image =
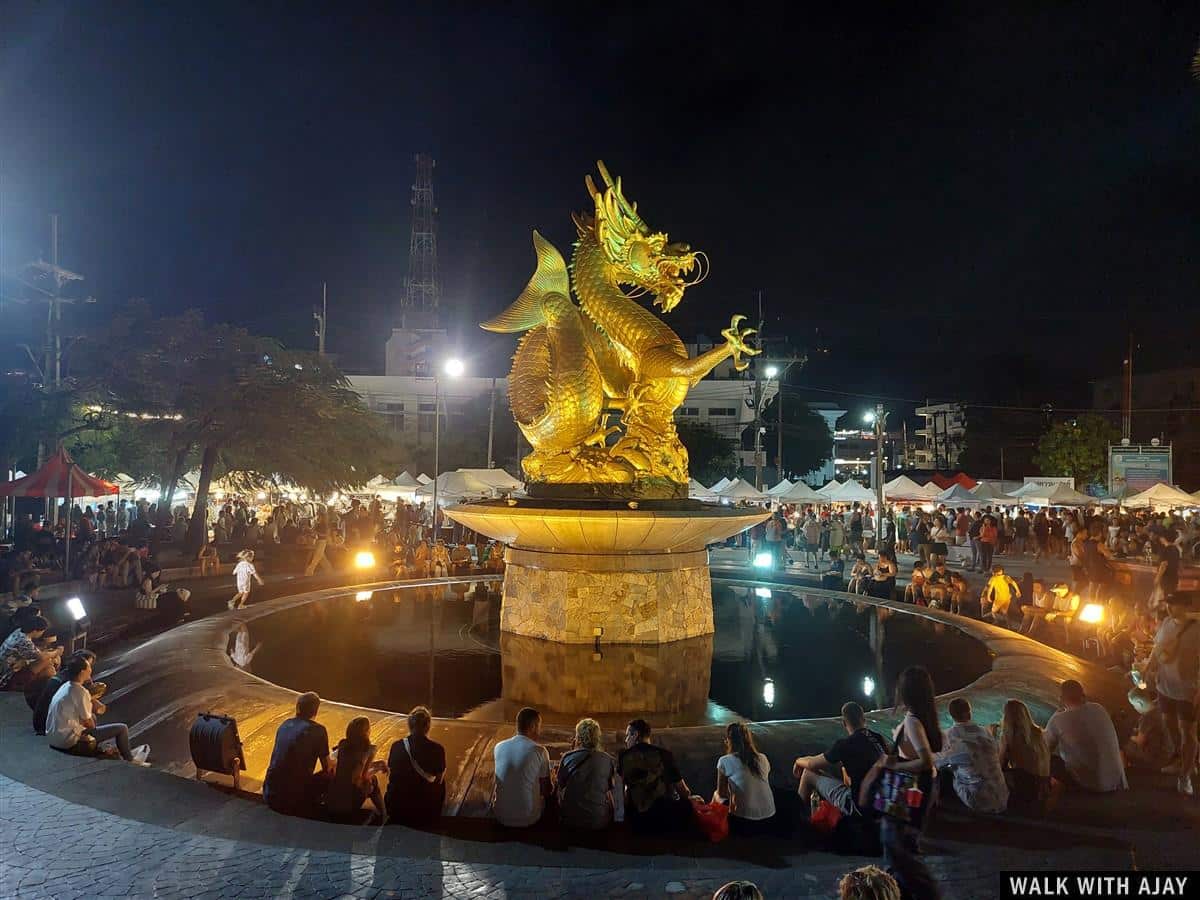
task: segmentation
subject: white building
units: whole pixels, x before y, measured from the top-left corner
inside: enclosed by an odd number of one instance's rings
[[[966,430],[966,415],[961,403],[942,403],[918,407],[915,411],[918,416],[924,417],[926,423],[915,432],[921,443],[913,452],[910,467],[924,469],[945,469],[957,467],[963,449]]]

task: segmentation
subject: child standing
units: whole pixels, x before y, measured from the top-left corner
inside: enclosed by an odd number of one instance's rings
[[[244,608],[249,597],[251,586],[251,577],[262,586],[263,582],[259,576],[253,563],[254,550],[241,550],[237,555],[239,561],[236,565],[234,570],[237,592],[228,604],[229,609]]]

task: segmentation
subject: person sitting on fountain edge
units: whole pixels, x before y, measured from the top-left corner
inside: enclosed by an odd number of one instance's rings
[[[624,782],[626,794],[626,817],[635,831],[675,831],[685,828],[692,820],[690,798],[691,792],[680,772],[670,751],[650,743],[651,727],[644,719],[635,719],[628,723],[625,738],[626,747],[619,755],[618,770]]]
[[[857,702],[846,702],[841,709],[841,718],[847,737],[835,741],[825,753],[815,756],[803,756],[795,760],[792,774],[800,780],[798,792],[802,801],[811,808],[814,797],[826,800],[844,815],[858,814],[857,798],[862,781],[881,756],[887,756],[889,746],[884,736],[868,728],[863,708]],[[842,773],[843,767],[849,778],[849,786],[845,782]]]

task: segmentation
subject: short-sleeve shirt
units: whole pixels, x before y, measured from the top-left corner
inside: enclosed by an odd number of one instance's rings
[[[549,756],[546,749],[524,735],[518,734],[494,746],[495,786],[493,809],[495,817],[501,824],[511,827],[527,827],[537,823],[545,808],[540,782],[550,776]]]
[[[727,754],[719,758],[717,765],[718,772],[724,774],[728,780],[731,797],[731,814],[747,820],[760,820],[769,818],[775,815],[776,809],[773,796],[768,780],[770,769],[769,761],[764,754],[758,753],[759,774],[755,774],[736,755]]]
[[[6,688],[17,672],[27,664],[40,660],[40,654],[33,642],[25,632],[18,627],[0,645],[0,689]]]
[[[843,767],[850,778],[851,795],[856,805],[862,781],[881,756],[887,755],[889,749],[887,740],[877,732],[863,728],[837,741],[824,753],[825,758],[831,765]]]
[[[670,751],[652,744],[641,742],[621,752],[619,756],[618,767],[628,793],[629,804],[627,811],[635,816],[649,811],[658,801],[668,798],[670,786],[681,780],[681,774]]]
[[[329,755],[328,735],[325,727],[309,719],[294,717],[282,723],[277,731],[271,758],[263,784],[263,794],[270,807],[277,809],[302,809],[306,803],[308,784],[319,760]]]
[[[1183,623],[1178,622],[1175,618],[1168,616],[1160,625],[1155,638],[1156,647],[1167,646],[1173,648],[1170,653],[1161,655],[1157,672],[1157,688],[1160,693],[1173,700],[1191,702],[1200,690],[1200,622],[1190,619]]]
[[[430,783],[414,770],[413,759],[427,775],[438,776],[446,771],[446,760],[443,746],[423,735],[409,734],[407,751],[402,740],[393,742],[388,759],[389,776],[385,802],[389,817],[403,823],[418,823],[431,821],[441,815],[445,799],[445,781]]]
[[[85,721],[92,718],[92,699],[90,694],[82,685],[72,682],[67,682],[61,685],[51,701],[47,716],[46,731],[50,746],[58,749],[67,750],[75,746],[86,729]]]
[[[616,761],[608,754],[600,750],[580,748],[569,752],[563,756],[558,772],[561,820],[564,825],[571,828],[598,829],[608,825],[612,817],[612,809],[609,794],[613,786],[616,772]]]
[[[1098,703],[1090,701],[1081,706],[1058,711],[1049,720],[1045,729],[1045,736],[1051,751],[1062,759],[1069,774],[1085,789],[1098,792],[1107,792],[1127,788],[1127,783],[1117,735],[1107,711]]]

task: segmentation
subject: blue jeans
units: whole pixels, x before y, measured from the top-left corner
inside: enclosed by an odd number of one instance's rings
[[[970,569],[974,570],[979,568],[980,560],[980,553],[981,543],[978,538],[970,537],[971,559]]]

